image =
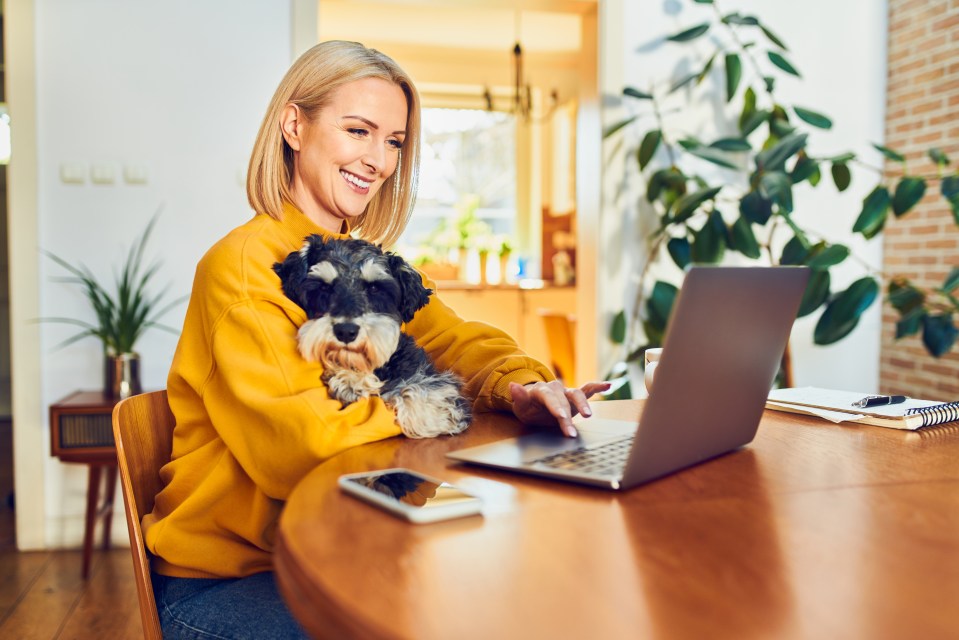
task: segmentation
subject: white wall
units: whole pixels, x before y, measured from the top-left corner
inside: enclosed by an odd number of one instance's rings
[[[37,233],[39,246],[69,260],[84,263],[103,280],[112,281],[112,273],[156,209],[163,209],[146,254],[164,262],[156,285],[170,284],[169,300],[190,292],[195,263],[213,242],[252,215],[245,198],[244,175],[250,149],[268,100],[291,60],[291,3],[266,0],[199,2],[184,0],[149,2],[145,0],[34,0],[35,15],[37,175]],[[58,350],[56,346],[76,331],[67,325],[40,324],[41,408],[20,409],[44,413],[42,450],[16,450],[18,467],[39,464],[32,483],[28,471],[17,475],[18,516],[42,503],[43,519],[24,517],[29,522],[45,521],[44,531],[18,529],[21,546],[77,546],[82,538],[86,467],[66,465],[50,457],[46,406],[76,389],[96,389],[102,386],[102,345],[92,337]],[[39,270],[39,317],[93,318],[87,302],[75,287],[54,281],[63,270],[37,253],[33,263],[12,266]],[[152,329],[137,345],[143,362],[142,377],[146,389],[164,388],[177,337]],[[113,184],[93,184],[90,169],[101,166],[114,172]],[[84,184],[68,184],[60,179],[64,165],[81,169]],[[146,184],[127,184],[122,176],[127,167],[146,171]],[[185,303],[164,318],[168,324],[179,329],[185,311]],[[126,539],[123,517],[114,518],[114,538]]]
[[[811,135],[811,150],[814,155],[831,155],[852,150],[875,166],[881,166],[881,157],[868,143],[882,143],[884,129],[886,37],[886,2],[813,0],[799,3],[765,2],[761,0],[725,0],[720,4],[724,14],[735,11],[756,16],[791,48],[786,55],[803,74],[802,80],[778,75],[776,94],[783,103],[808,107],[833,117],[833,131]],[[602,28],[608,35],[600,41],[623,43],[606,54],[610,63],[603,67],[601,84],[606,96],[605,123],[616,122],[633,107],[620,105],[619,94],[624,84],[646,90],[653,83],[671,79],[678,55],[688,50],[689,44],[662,43],[657,47],[650,46],[659,39],[712,18],[713,6],[678,0],[650,2],[606,0]],[[880,305],[876,302],[853,333],[837,344],[823,348],[812,344],[813,329],[819,314],[798,321],[792,335],[795,383],[867,391],[878,389]],[[606,326],[615,312],[635,294],[637,272],[644,257],[636,251],[653,227],[644,226],[635,206],[641,192],[619,181],[623,172],[613,166],[606,173],[600,255],[608,256],[600,282]],[[876,173],[855,167],[852,188],[838,195],[827,174],[817,190],[806,187],[795,190],[795,217],[806,229],[813,229],[831,241],[847,243],[855,254],[876,270],[882,262],[880,240],[866,243],[849,232],[862,206],[862,199],[876,183]],[[715,105],[683,110],[679,126],[709,142],[715,135],[711,129],[697,126]],[[844,287],[865,273],[861,265],[851,260],[833,275],[833,289]],[[694,44],[705,60],[713,50],[704,36]],[[602,344],[608,362],[616,356],[610,345]],[[645,120],[636,131],[652,129],[652,121]],[[722,83],[722,66],[718,60],[716,81]],[[605,154],[615,153],[614,143],[606,142]],[[755,30],[755,40],[764,38]],[[634,156],[627,161],[635,168]]]

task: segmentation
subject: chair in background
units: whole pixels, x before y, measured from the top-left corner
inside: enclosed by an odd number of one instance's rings
[[[575,316],[562,312],[539,308],[538,313],[543,320],[545,332],[550,351],[551,365],[556,375],[568,386],[575,385]]]
[[[140,523],[143,515],[152,511],[155,497],[161,488],[159,470],[171,458],[172,438],[175,421],[168,404],[166,390],[132,396],[119,402],[114,409],[112,418],[125,511],[129,534],[141,617],[145,638],[161,640],[162,636],[151,580],[149,555],[145,547]]]

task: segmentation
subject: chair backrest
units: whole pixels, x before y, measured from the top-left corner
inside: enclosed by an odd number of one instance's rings
[[[162,487],[158,471],[171,457],[174,418],[168,404],[166,390],[132,396],[115,405],[112,419],[123,495],[144,635],[148,639],[163,639],[151,581],[150,558],[145,546],[141,528],[141,518],[152,511],[155,497]]]
[[[575,386],[576,382],[575,361],[575,317],[567,313],[539,308],[538,313],[543,319],[545,332],[550,352],[551,364],[555,374],[568,386]]]

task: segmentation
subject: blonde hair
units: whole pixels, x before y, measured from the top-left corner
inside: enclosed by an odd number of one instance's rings
[[[379,78],[396,84],[405,93],[408,110],[405,139],[394,174],[385,182],[364,211],[351,225],[364,239],[389,246],[395,243],[407,225],[413,207],[419,168],[420,128],[420,108],[419,97],[411,78],[392,59],[378,51],[354,42],[328,41],[314,46],[296,60],[281,81],[270,103],[255,142],[247,173],[247,194],[250,205],[256,213],[269,215],[279,221],[285,203],[293,204],[290,188],[293,174],[293,153],[282,135],[280,124],[281,113],[288,104],[295,104],[310,120],[330,101],[333,93],[344,84],[367,78]]]

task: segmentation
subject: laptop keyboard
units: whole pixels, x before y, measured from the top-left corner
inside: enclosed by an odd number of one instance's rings
[[[550,455],[532,461],[532,463],[539,463],[557,469],[587,473],[591,475],[612,476],[621,476],[624,469],[632,446],[634,436],[630,435],[595,447],[574,449]]]

